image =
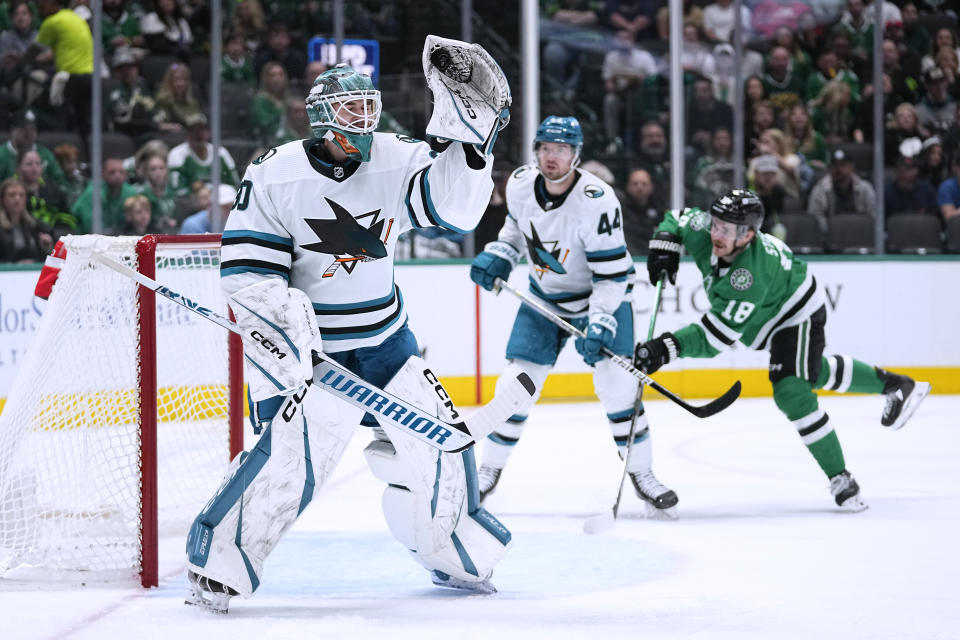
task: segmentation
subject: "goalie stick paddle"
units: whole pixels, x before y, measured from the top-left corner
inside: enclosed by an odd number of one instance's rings
[[[631,420],[627,443],[627,449],[622,462],[622,466],[616,499],[611,509],[588,518],[583,525],[584,532],[588,534],[596,534],[601,533],[611,528],[615,522],[618,515],[624,487],[633,448],[636,429],[637,416],[642,400],[643,391],[645,386],[641,380],[638,388],[634,406],[634,414]],[[663,271],[656,285],[654,302],[646,340],[650,341],[653,337],[657,317],[660,308],[663,285],[667,275],[665,271]]]
[[[462,421],[451,423],[393,395],[364,380],[335,361],[326,354],[313,350],[314,379],[302,390],[288,397],[277,413],[289,421],[312,384],[351,404],[393,424],[410,435],[444,452],[455,453],[471,447],[514,413],[519,404],[535,393],[535,386],[527,374],[521,373],[488,403]],[[99,252],[93,251],[92,257],[106,266],[132,279],[142,286],[174,302],[228,330],[239,334],[239,327],[228,318]]]
[[[603,347],[601,352],[620,367],[626,370],[636,377],[644,384],[648,385],[687,411],[699,418],[705,418],[713,415],[725,409],[735,401],[741,392],[741,384],[739,380],[721,396],[702,406],[692,405],[658,383],[650,376],[633,366],[631,362]],[[585,338],[584,332],[557,315],[534,298],[512,286],[501,278],[496,278],[495,283],[495,289],[505,289],[517,297],[533,310],[574,336]]]

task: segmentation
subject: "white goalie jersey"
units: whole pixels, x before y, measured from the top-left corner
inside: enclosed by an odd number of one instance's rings
[[[629,299],[635,270],[624,240],[620,204],[611,187],[588,171],[576,168],[577,178],[570,190],[561,198],[547,195],[544,180],[536,166],[524,165],[515,170],[508,181],[506,188],[507,218],[498,239],[511,245],[528,258],[530,290],[540,298],[554,305],[558,312],[566,316],[581,315],[588,312],[613,314],[624,301]]]
[[[453,143],[442,153],[433,152],[425,142],[394,134],[375,133],[369,162],[325,163],[306,151],[313,141],[301,140],[282,145],[257,158],[247,169],[223,232],[221,274],[223,287],[228,295],[263,278],[280,278],[307,294],[314,307],[325,352],[338,352],[379,344],[403,325],[406,318],[402,295],[394,280],[393,258],[398,236],[412,227],[440,226],[462,233],[473,229],[484,213],[492,191],[490,156],[482,169],[469,168],[462,144]]]

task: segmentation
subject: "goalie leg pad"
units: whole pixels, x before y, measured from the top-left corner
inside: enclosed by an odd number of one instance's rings
[[[430,571],[437,571],[467,582],[482,582],[489,578],[495,565],[507,550],[511,540],[509,531],[479,505],[474,454],[472,450],[456,454],[443,453],[410,436],[405,431],[385,423],[382,430],[389,441],[380,436],[363,451],[375,477],[388,484],[382,496],[382,504],[386,520],[391,532],[411,553],[416,560]],[[386,391],[403,396],[423,409],[434,408],[448,419],[456,419],[460,412],[449,400],[449,396],[419,357],[411,356],[387,387]]]
[[[312,393],[288,398],[249,454],[244,452],[234,459],[224,483],[194,521],[187,538],[188,570],[234,589],[245,598],[250,597],[259,586],[264,561],[333,471],[349,441],[362,412],[326,394]]]

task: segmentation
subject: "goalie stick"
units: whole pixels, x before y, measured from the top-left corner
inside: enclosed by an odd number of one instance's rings
[[[623,458],[617,496],[611,509],[591,517],[584,522],[583,529],[586,534],[598,534],[612,527],[618,515],[621,500],[630,460],[634,445],[634,439],[636,431],[636,423],[645,385],[640,381],[634,405],[634,414],[631,421],[626,448],[626,452]],[[663,285],[667,273],[663,271],[656,285],[654,302],[646,340],[650,341],[653,337],[656,320],[660,308]]]
[[[669,390],[658,383],[651,377],[636,367],[629,361],[603,347],[600,352],[619,366],[632,374],[644,384],[648,385],[687,411],[700,418],[705,418],[713,415],[723,410],[732,404],[740,394],[741,384],[739,380],[721,396],[702,406],[691,405]],[[493,290],[505,289],[517,297],[533,310],[574,336],[585,338],[584,332],[557,315],[534,298],[512,286],[501,278],[496,278]]]
[[[410,435],[444,452],[453,453],[465,450],[487,435],[514,413],[519,404],[535,393],[535,386],[527,374],[521,373],[488,403],[463,420],[456,422],[449,422],[418,407],[364,380],[338,363],[325,353],[313,350],[314,378],[304,389],[288,397],[278,412],[288,421],[302,402],[311,384],[349,403],[393,424]],[[92,251],[92,257],[106,266],[132,279],[142,286],[235,333],[239,333],[239,327],[228,318],[97,251]],[[433,376],[430,382],[437,383]]]

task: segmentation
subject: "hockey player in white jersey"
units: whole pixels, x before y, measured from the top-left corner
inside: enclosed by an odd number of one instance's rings
[[[388,424],[377,425],[372,416],[320,390],[306,395],[304,381],[312,376],[311,349],[321,350],[369,382],[425,408],[438,407],[438,384],[420,358],[416,339],[408,327],[403,297],[393,278],[393,256],[398,236],[409,228],[438,226],[463,232],[473,229],[481,218],[492,191],[492,143],[509,118],[509,88],[499,67],[480,46],[428,36],[422,63],[436,101],[427,133],[446,139],[442,152],[406,136],[376,132],[382,101],[370,78],[342,64],[318,76],[306,100],[314,138],[289,143],[263,153],[246,171],[222,238],[221,278],[244,339],[252,420],[261,437],[255,447],[235,458],[226,481],[195,520],[187,539],[189,602],[225,613],[231,595],[251,596],[260,584],[264,561],[335,468],[358,423],[372,427],[373,441],[364,452],[372,472],[387,485],[381,503],[390,531],[430,573],[434,584],[489,592],[491,571],[510,545],[510,532],[479,505],[473,449],[456,454],[442,453]],[[297,361],[274,370],[257,361],[257,351],[275,346],[263,338],[268,330],[281,337]],[[470,122],[458,110],[467,102],[471,105]]]
[[[539,126],[534,139],[537,166],[524,165],[514,171],[506,185],[508,216],[497,240],[487,244],[471,265],[471,280],[490,291],[499,277],[506,280],[523,253],[528,260],[530,292],[587,334],[585,339],[576,338],[575,347],[586,363],[594,367],[594,388],[603,406],[620,456],[626,453],[638,384],[637,379],[600,354],[603,346],[622,356],[631,357],[631,344],[634,336],[631,297],[634,266],[625,245],[620,204],[611,187],[589,172],[578,168],[583,139],[579,122],[573,117],[548,116]],[[526,372],[539,390],[567,340],[567,333],[522,304],[517,314],[506,350],[507,363],[497,386],[520,370]],[[628,473],[637,494],[657,516],[676,518],[677,496],[654,477],[649,429],[642,405],[637,410],[635,434]],[[518,413],[488,436],[479,473],[481,498],[495,490],[507,460],[518,441],[535,396],[525,412]]]

